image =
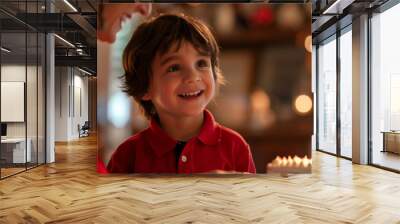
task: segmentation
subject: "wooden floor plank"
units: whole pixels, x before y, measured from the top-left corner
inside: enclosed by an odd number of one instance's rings
[[[213,223],[400,223],[400,175],[372,167],[353,164],[349,161],[318,152],[313,152],[313,173],[294,175],[283,177],[279,175],[195,175],[185,176],[163,175],[101,175],[96,173],[96,142],[94,136],[67,143],[56,144],[56,163],[42,166],[0,181],[0,223]]]

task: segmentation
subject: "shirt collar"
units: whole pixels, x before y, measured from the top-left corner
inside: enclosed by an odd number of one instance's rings
[[[204,110],[204,119],[203,126],[198,136],[196,137],[204,144],[209,145],[213,145],[217,144],[220,138],[220,134],[219,125],[215,120],[212,114],[208,110]]]
[[[147,139],[150,144],[152,149],[157,155],[157,156],[161,156],[167,152],[173,150],[178,142],[170,137],[165,131],[161,129],[157,121],[153,118],[151,121],[150,126],[147,130],[147,134],[146,135]],[[212,114],[208,110],[204,110],[204,118],[203,125],[199,134],[196,138],[201,142],[206,145],[213,145],[217,144],[220,138],[220,131],[218,127],[219,125],[215,120]]]

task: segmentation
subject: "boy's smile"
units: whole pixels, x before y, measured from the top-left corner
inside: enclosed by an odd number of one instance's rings
[[[177,95],[184,99],[194,99],[199,96],[205,91],[203,90],[197,90],[199,91],[189,92],[185,92]]]
[[[173,46],[163,55],[157,54],[152,64],[152,78],[150,82],[150,86],[148,92],[143,98],[143,100],[151,100],[157,111],[160,116],[167,115],[178,118],[182,117],[202,115],[204,109],[214,96],[215,88],[215,81],[212,69],[210,56],[201,54],[198,50],[196,50],[190,42],[182,40],[179,49],[177,49],[177,43]]]

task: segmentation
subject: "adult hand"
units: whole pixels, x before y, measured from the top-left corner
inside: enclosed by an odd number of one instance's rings
[[[130,3],[128,4],[101,4],[99,12],[99,24],[97,34],[98,39],[107,42],[112,43],[115,41],[117,32],[121,29],[121,25],[122,21],[126,19],[131,17],[133,13],[138,13],[144,16],[150,15],[151,11],[151,3]]]

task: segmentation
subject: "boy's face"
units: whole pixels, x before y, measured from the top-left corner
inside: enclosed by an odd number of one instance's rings
[[[182,41],[180,48],[176,52],[176,44],[169,49],[164,55],[157,54],[152,64],[152,79],[151,79],[148,93],[143,98],[143,100],[151,100],[158,114],[167,115],[175,117],[194,116],[201,114],[214,95],[215,89],[215,81],[213,75],[210,56],[200,54],[190,42]]]

